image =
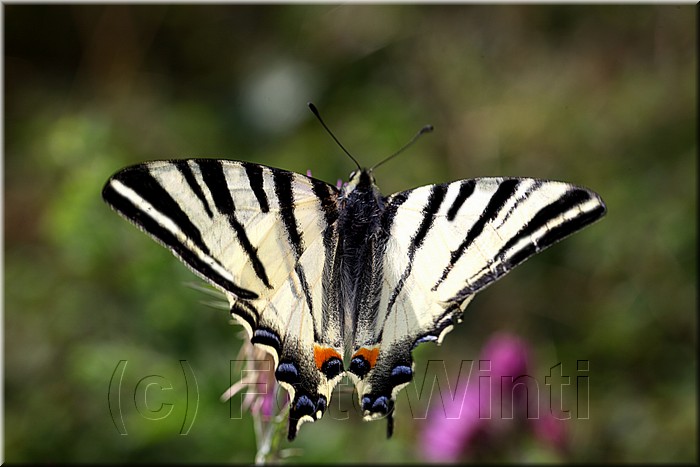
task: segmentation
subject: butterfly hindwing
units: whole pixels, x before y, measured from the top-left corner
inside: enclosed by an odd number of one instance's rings
[[[389,416],[389,435],[392,427],[392,412],[396,395],[412,378],[413,366],[411,351],[419,343],[429,341],[439,342],[460,321],[463,310],[476,293],[508,272],[527,258],[596,220],[604,214],[606,208],[598,195],[586,189],[560,182],[513,178],[482,178],[421,187],[387,197],[384,214],[386,242],[382,263],[383,285],[376,309],[362,308],[361,313],[373,316],[373,326],[357,330],[353,351],[372,355],[371,364],[365,364],[361,376],[350,367],[350,374],[356,381],[360,402],[367,420]]]
[[[324,312],[323,302],[332,302],[334,286],[329,277],[337,234],[335,229],[337,189],[320,181],[287,171],[249,163],[208,159],[147,162],[121,170],[108,180],[102,195],[112,207],[169,249],[202,278],[224,292],[230,302],[231,312],[246,329],[252,342],[273,354],[277,380],[290,392],[290,438],[294,437],[300,423],[320,418],[328,404],[333,388],[344,372],[342,361],[342,336],[338,319]]]

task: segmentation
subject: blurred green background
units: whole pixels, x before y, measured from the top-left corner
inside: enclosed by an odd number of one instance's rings
[[[427,122],[436,130],[375,174],[384,194],[421,185],[481,176],[512,175],[564,180],[597,190],[609,206],[606,218],[527,262],[474,299],[462,324],[439,346],[423,345],[414,352],[418,374],[429,359],[443,359],[449,364],[478,357],[482,344],[497,330],[517,334],[532,346],[542,391],[549,368],[559,363],[572,382],[562,393],[570,408],[576,401],[577,360],[589,360],[590,418],[567,421],[571,449],[557,454],[531,439],[503,439],[499,448],[482,453],[482,461],[697,462],[696,172],[697,168],[696,9],[693,5],[642,6],[208,5],[4,5],[4,430],[6,461],[76,462],[103,461],[252,462],[256,448],[251,417],[236,419],[217,398],[230,386],[229,363],[240,349],[240,328],[229,325],[228,313],[199,303],[207,297],[183,284],[198,280],[169,253],[116,215],[101,200],[100,191],[108,176],[123,166],[151,159],[208,156],[247,160],[314,175],[331,183],[354,169],[304,105],[313,100],[344,145],[368,167],[397,149]],[[305,425],[292,447],[302,451],[293,461],[353,462],[421,460],[417,439],[425,421],[411,419],[405,393],[399,399],[395,438],[384,441],[385,423],[362,423],[358,410],[349,410],[348,418]],[[171,392],[155,391],[153,407],[172,402],[172,415],[154,421],[142,416],[131,390],[155,374]],[[198,382],[198,409],[189,433],[181,435],[186,402],[180,359],[188,362]],[[112,376],[120,361],[128,361],[120,394]],[[109,401],[122,404],[123,425],[111,419]]]

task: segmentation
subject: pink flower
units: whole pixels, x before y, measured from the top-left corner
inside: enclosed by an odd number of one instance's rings
[[[254,417],[258,417],[266,421],[281,411],[282,407],[278,407],[276,396],[279,388],[278,384],[274,375],[274,362],[271,356],[263,350],[256,347],[246,340],[241,348],[237,361],[244,362],[245,369],[241,368],[241,372],[244,376],[230,387],[221,397],[221,401],[227,401],[237,393],[243,391],[243,397],[242,408],[249,411]]]
[[[437,462],[453,462],[488,448],[498,449],[507,443],[520,426],[529,427],[543,444],[562,452],[566,445],[566,431],[562,421],[558,420],[547,410],[539,410],[540,393],[537,387],[530,384],[532,378],[528,375],[530,356],[529,346],[520,338],[507,334],[495,334],[483,347],[479,361],[475,363],[469,378],[460,378],[454,398],[443,393],[443,406],[433,407],[428,416],[428,423],[421,434],[420,445],[423,455],[427,460]],[[518,424],[521,420],[529,418],[529,424]]]
[[[226,391],[221,397],[221,401],[227,401],[241,391],[243,395],[241,410],[247,410],[252,415],[255,429],[258,451],[255,462],[276,459],[280,453],[271,449],[271,440],[279,433],[283,433],[286,428],[286,420],[280,416],[289,402],[288,396],[281,405],[276,398],[280,387],[274,375],[274,360],[268,353],[245,340],[241,348],[237,361],[241,363],[239,370],[243,376]]]
[[[439,409],[431,411],[428,416],[430,423],[422,433],[421,445],[423,454],[426,459],[435,462],[447,462],[459,459],[464,448],[465,443],[475,438],[481,425],[479,414],[480,403],[478,389],[474,391],[469,383],[460,380],[455,393],[456,397],[452,399],[448,396],[443,398],[444,412]],[[464,394],[464,398],[459,398],[460,394]]]

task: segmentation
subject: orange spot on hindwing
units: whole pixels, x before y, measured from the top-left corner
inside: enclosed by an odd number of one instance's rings
[[[335,349],[328,347],[323,347],[317,344],[314,344],[314,356],[316,367],[320,370],[318,371],[323,371],[323,365],[329,360],[333,358],[338,358],[342,363],[342,357]]]
[[[358,350],[352,357],[353,358],[360,356],[364,358],[370,365],[370,369],[374,367],[379,354],[379,347],[371,348],[373,349],[368,349],[363,347]]]

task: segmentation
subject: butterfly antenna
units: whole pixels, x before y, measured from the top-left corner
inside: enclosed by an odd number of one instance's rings
[[[309,102],[307,105],[322,125],[324,128],[339,146],[351,159],[356,165],[359,171],[362,169],[357,161],[347,150],[340,142],[331,131],[322,119],[318,110],[313,103]]]
[[[417,133],[402,147],[394,153],[389,156],[383,160],[373,166],[369,171],[372,171],[383,164],[387,162],[398,155],[404,151],[416,142],[419,137],[426,133],[432,132],[434,128],[432,125],[426,125]]]

